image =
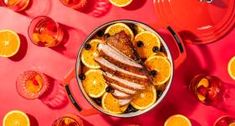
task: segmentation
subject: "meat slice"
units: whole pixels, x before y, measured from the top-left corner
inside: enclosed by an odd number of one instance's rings
[[[95,62],[99,63],[99,64],[101,67],[101,69],[110,73],[112,73],[112,74],[122,78],[125,79],[136,82],[143,83],[148,83],[148,79],[147,76],[143,75],[135,74],[137,73],[130,72],[124,69],[120,68],[117,66],[111,63],[107,60],[102,57],[98,57],[94,59],[97,61]]]
[[[135,90],[130,89],[122,87],[115,83],[108,83],[109,85],[115,89],[130,95],[133,95],[137,93],[137,91]]]
[[[125,93],[118,90],[114,90],[114,92],[112,93],[114,97],[115,97],[119,99],[126,99],[131,97],[131,95]]]
[[[110,62],[124,69],[127,69],[128,71],[143,75],[144,75],[143,68],[143,66],[134,61],[134,60],[123,54],[117,50],[106,44],[99,44],[98,47],[99,52],[100,56],[105,58],[106,59]]]
[[[105,72],[104,75],[104,77],[106,80],[107,81],[110,83],[114,83],[118,84],[118,85],[123,87],[126,88],[136,90],[143,90],[145,89],[145,85],[133,82],[123,79],[111,74],[112,73]]]
[[[132,99],[130,98],[128,99],[119,99],[118,102],[119,100],[119,105],[122,106],[126,105],[130,103]]]
[[[125,55],[129,57],[130,58],[135,60],[137,58],[135,54],[134,55],[134,51],[133,49],[131,40],[130,36],[129,36],[124,32],[126,31],[122,31],[106,39],[106,43],[112,47],[115,48],[121,52]]]

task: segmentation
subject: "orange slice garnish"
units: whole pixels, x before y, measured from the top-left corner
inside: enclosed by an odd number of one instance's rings
[[[85,73],[85,80],[82,81],[83,86],[86,92],[90,97],[95,98],[101,97],[105,92],[105,89],[107,86],[106,82],[103,76],[103,74],[101,70],[90,70]]]
[[[157,53],[158,51],[156,50],[160,50],[161,44],[160,39],[153,33],[148,31],[144,31],[142,32],[141,32],[135,36],[135,40],[133,42],[134,47],[138,50],[137,51],[141,58],[148,58],[152,55]],[[142,43],[142,46],[138,46],[139,41],[140,42]],[[156,51],[155,52],[153,48],[155,48]]]
[[[123,113],[126,109],[127,109],[128,105],[122,106],[120,106],[118,99],[117,99],[110,93],[105,93],[102,98],[102,105],[103,109],[110,113],[117,114]]]
[[[105,34],[107,34],[107,33],[112,36],[113,35],[114,35],[122,31],[124,31],[127,35],[131,37],[131,41],[132,40],[134,39],[134,35],[132,31],[126,24],[122,23],[117,23],[115,24],[114,24],[110,26],[105,30]]]
[[[152,56],[145,61],[145,65],[149,70],[150,71],[154,70],[155,71],[157,72],[157,75],[153,77],[153,81],[155,85],[161,85],[167,82],[169,79],[171,75],[171,65],[168,59],[162,56]]]
[[[92,40],[88,43],[90,47],[86,49],[85,46],[83,50],[82,49],[81,60],[82,62],[86,67],[96,69],[100,68],[99,64],[93,59],[99,55],[99,53],[97,49],[98,44],[101,43],[102,43],[102,41],[98,39],[94,39]]]
[[[137,109],[143,110],[144,109],[148,108],[154,104],[157,98],[156,90],[154,86],[150,86],[144,90],[134,97],[131,103],[131,105]]]

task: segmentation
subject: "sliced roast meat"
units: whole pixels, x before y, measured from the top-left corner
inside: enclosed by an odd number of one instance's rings
[[[113,83],[108,83],[109,85],[115,89],[130,95],[133,95],[137,93],[137,91],[135,90],[130,89],[117,85],[119,84]]]
[[[119,99],[118,102],[119,100],[119,105],[122,106],[126,105],[130,103],[132,99],[130,98],[128,99]]]
[[[115,48],[121,52],[125,55],[132,59],[136,59],[136,55],[134,55],[134,51],[132,45],[131,39],[130,36],[129,36],[124,32],[126,31],[122,31],[106,39],[106,43],[114,48]]]
[[[100,64],[98,65],[100,65],[102,70],[105,71],[106,71],[115,75],[124,79],[125,79],[135,82],[144,83],[148,83],[149,80],[148,80],[147,76],[143,75],[135,74],[137,73],[130,72],[115,65],[110,62],[104,58],[102,57],[99,57],[95,58],[96,62]]]
[[[98,47],[99,52],[100,56],[105,58],[106,59],[110,62],[118,66],[119,67],[120,67],[129,71],[132,72],[139,74],[144,75],[143,68],[143,66],[139,64],[130,58],[123,54],[117,50],[106,44],[99,44]]]
[[[114,92],[112,93],[114,97],[115,97],[119,99],[126,99],[131,97],[131,95],[125,93],[118,90],[114,90]]]
[[[108,81],[110,83],[114,83],[118,84],[118,85],[129,89],[138,90],[143,90],[145,89],[145,85],[129,81],[121,78],[117,76],[111,74],[111,73],[106,72],[103,74],[107,82]]]

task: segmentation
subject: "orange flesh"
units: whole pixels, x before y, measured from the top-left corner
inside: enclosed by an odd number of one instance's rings
[[[42,89],[43,85],[43,80],[41,76],[40,75],[36,75],[35,77],[30,80],[27,80],[26,85],[27,90],[33,93],[37,93]]]

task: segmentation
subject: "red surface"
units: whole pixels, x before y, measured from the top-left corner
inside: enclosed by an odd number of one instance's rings
[[[63,106],[58,108],[51,108],[41,100],[27,100],[19,96],[16,90],[16,79],[19,74],[27,70],[37,70],[42,72],[59,81],[62,80],[68,71],[75,66],[75,57],[80,45],[85,38],[86,35],[98,26],[108,21],[116,19],[132,19],[144,22],[153,26],[157,26],[160,22],[156,17],[154,11],[153,2],[150,0],[136,0],[133,5],[127,8],[122,8],[112,7],[108,14],[99,18],[92,17],[86,14],[71,9],[64,6],[57,0],[34,0],[34,2],[29,10],[24,14],[17,13],[5,8],[0,8],[0,29],[8,28],[14,30],[20,34],[22,39],[22,47],[18,55],[12,58],[0,58],[0,103],[0,116],[1,122],[4,115],[7,112],[13,109],[19,109],[33,116],[36,120],[33,126],[50,126],[54,120],[63,115],[69,113],[79,114],[71,103],[65,101]],[[225,114],[230,114],[235,116],[235,113],[229,112],[228,113],[220,111],[212,107],[206,106],[197,102],[188,89],[189,80],[198,73],[207,73],[215,75],[219,77],[224,81],[228,83],[234,84],[235,82],[231,79],[227,73],[227,63],[230,58],[235,55],[235,44],[234,42],[235,30],[232,30],[227,36],[213,44],[205,45],[186,45],[187,53],[187,58],[183,65],[175,70],[175,74],[171,89],[161,104],[151,111],[143,115],[134,118],[126,119],[114,118],[103,114],[86,117],[81,117],[86,121],[85,125],[95,125],[99,126],[137,124],[149,126],[150,125],[156,125],[161,126],[167,117],[173,114],[179,113],[184,114],[192,120],[193,126],[211,126],[217,118]],[[27,33],[27,29],[32,17],[40,14],[48,15],[63,25],[63,26],[69,33],[68,41],[62,48],[62,46],[52,49],[39,47],[31,43]],[[82,96],[74,79],[72,82],[73,91],[83,108],[89,108],[90,106]],[[173,41],[166,41],[171,48],[175,45]],[[173,55],[178,53],[172,49]]]

